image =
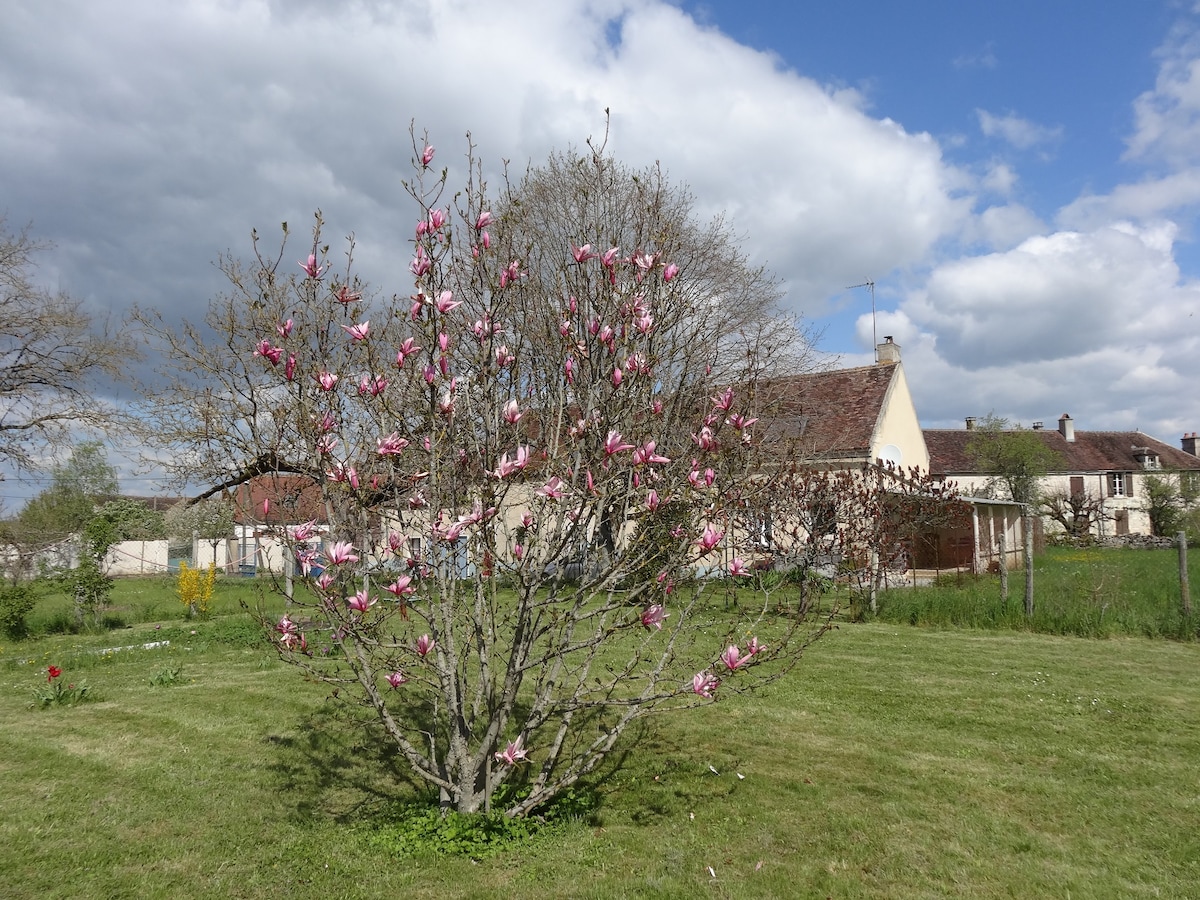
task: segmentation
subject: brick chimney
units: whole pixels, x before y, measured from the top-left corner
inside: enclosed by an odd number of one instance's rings
[[[1195,456],[1200,455],[1197,451],[1197,432],[1192,432],[1184,435],[1181,441],[1181,447],[1183,451]]]
[[[1075,442],[1075,433],[1073,421],[1068,413],[1065,413],[1058,419],[1059,431],[1066,442]]]
[[[876,360],[878,365],[893,365],[900,362],[900,346],[894,342],[892,335],[887,335],[882,343],[878,344],[876,348]]]

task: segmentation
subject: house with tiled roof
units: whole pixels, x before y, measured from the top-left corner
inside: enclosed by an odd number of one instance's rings
[[[890,464],[902,469],[916,467],[928,472],[929,456],[901,361],[899,347],[889,335],[878,347],[876,365],[817,372],[774,379],[759,386],[754,401],[764,417],[765,438],[769,441],[785,441],[805,458],[832,466],[860,465],[867,463]]]
[[[876,348],[876,364],[776,378],[757,387],[754,402],[763,417],[764,438],[815,466],[833,468],[859,468],[871,465],[892,467],[904,473],[914,469],[926,474],[931,471],[930,451],[913,402],[901,358],[901,347],[888,335]],[[959,488],[960,497],[972,508],[968,525],[923,536],[910,550],[912,566],[919,569],[964,568],[979,572],[998,556],[997,535],[1005,534],[1007,566],[1017,565],[1024,535],[1019,506],[1008,500],[974,495]]]
[[[234,488],[231,498],[234,508],[235,533],[230,552],[230,564],[243,572],[283,572],[287,552],[279,537],[285,527],[314,522],[317,535],[324,535],[328,530],[328,516],[320,486],[304,475],[275,473],[256,477]]]
[[[1147,479],[1153,477],[1193,480],[1200,488],[1200,458],[1197,454],[1197,433],[1185,434],[1178,449],[1139,431],[1078,431],[1071,417],[1064,413],[1058,420],[1058,430],[1048,430],[1036,421],[1030,431],[1060,460],[1040,482],[1041,496],[1057,495],[1078,500],[1094,499],[1100,513],[1091,530],[1098,536],[1152,533],[1147,506]],[[992,478],[972,458],[969,447],[976,434],[974,418],[967,418],[964,430],[925,430],[924,439],[929,450],[931,473],[956,481],[967,492],[987,492]],[[1054,530],[1056,524],[1048,521],[1047,528]]]

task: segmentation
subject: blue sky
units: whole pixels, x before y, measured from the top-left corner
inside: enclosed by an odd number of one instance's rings
[[[246,254],[251,227],[270,234],[280,220],[302,223],[320,206],[333,234],[357,233],[364,275],[388,292],[405,292],[404,241],[411,230],[397,184],[407,165],[407,127],[415,119],[453,166],[469,129],[486,160],[536,161],[603,130],[603,109],[612,108],[612,149],[635,167],[660,160],[674,179],[689,184],[703,214],[726,212],[751,255],[783,279],[789,307],[826,332],[821,348],[847,366],[871,361],[869,296],[845,287],[871,278],[877,283],[878,331],[899,341],[918,413],[926,427],[961,427],[964,416],[994,413],[1028,424],[1070,412],[1081,430],[1138,428],[1171,443],[1200,426],[1195,360],[1200,359],[1200,261],[1194,224],[1200,203],[1200,12],[1182,2],[890,2],[794,3],[639,0],[359,0],[335,5],[308,0],[57,0],[17,0],[0,32],[0,212],[57,246],[43,255],[40,278],[117,317],[135,302],[198,318],[222,284],[211,263],[223,251]],[[116,453],[127,490],[153,490],[153,478],[136,473],[129,447]],[[38,486],[9,478],[0,489],[10,506]]]

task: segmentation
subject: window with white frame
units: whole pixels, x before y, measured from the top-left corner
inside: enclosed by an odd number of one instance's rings
[[[1128,496],[1128,479],[1126,473],[1118,472],[1114,472],[1108,474],[1109,488],[1109,495],[1112,497],[1123,497]]]

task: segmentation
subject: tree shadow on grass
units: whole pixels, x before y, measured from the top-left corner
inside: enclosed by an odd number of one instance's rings
[[[356,711],[334,701],[329,701],[297,721],[292,733],[270,733],[264,741],[272,747],[273,760],[268,765],[277,778],[275,789],[293,800],[289,804],[297,821],[323,817],[344,824],[368,819],[399,803],[409,803],[429,797],[428,787],[414,778],[396,747],[385,738],[379,725]]]

